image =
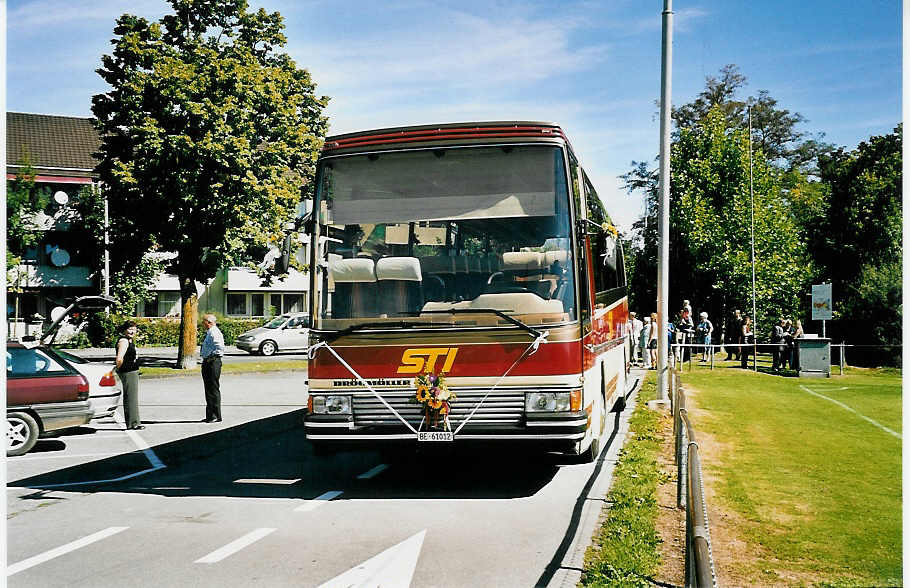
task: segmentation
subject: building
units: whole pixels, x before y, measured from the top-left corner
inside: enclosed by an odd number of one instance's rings
[[[7,180],[13,179],[29,164],[36,175],[36,185],[48,189],[53,196],[48,207],[33,220],[43,235],[37,246],[28,250],[23,257],[23,264],[8,271],[8,308],[9,334],[17,337],[40,328],[40,320],[29,327],[27,323],[36,315],[47,321],[55,307],[64,306],[77,296],[103,292],[103,271],[91,257],[91,247],[76,229],[80,220],[73,207],[83,189],[98,188],[94,154],[101,144],[90,118],[8,112],[6,116]],[[281,312],[303,310],[307,302],[308,282],[307,276],[293,270],[286,279],[264,286],[253,271],[245,268],[223,268],[209,284],[196,284],[200,295],[199,308],[238,317],[262,317]],[[140,305],[135,314],[148,317],[179,316],[181,307],[177,276],[162,273],[149,287],[154,293],[152,300]]]

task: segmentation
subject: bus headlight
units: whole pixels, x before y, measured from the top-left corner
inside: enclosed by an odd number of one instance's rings
[[[557,393],[545,392],[531,392],[526,395],[526,399],[525,408],[526,412],[561,412],[570,410],[571,392],[561,392]]]
[[[351,396],[346,396],[327,395],[329,396],[311,396],[312,402],[312,414],[329,414],[333,415],[346,414],[351,414]]]

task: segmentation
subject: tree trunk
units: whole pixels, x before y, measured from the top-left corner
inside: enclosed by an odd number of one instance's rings
[[[179,276],[182,307],[179,344],[178,348],[177,369],[190,369],[196,367],[198,358],[197,347],[198,301],[198,295],[194,280],[183,276]]]

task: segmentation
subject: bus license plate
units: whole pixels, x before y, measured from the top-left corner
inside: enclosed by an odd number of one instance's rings
[[[436,432],[422,431],[418,433],[418,442],[450,442],[454,441],[454,436],[452,432]]]

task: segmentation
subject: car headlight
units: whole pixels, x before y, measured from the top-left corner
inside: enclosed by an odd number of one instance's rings
[[[311,396],[312,402],[312,414],[323,414],[338,415],[351,414],[351,396],[330,395],[325,396]]]
[[[574,390],[570,392],[532,392],[526,394],[525,408],[526,412],[559,412],[576,411],[580,409],[581,401],[581,390]]]

